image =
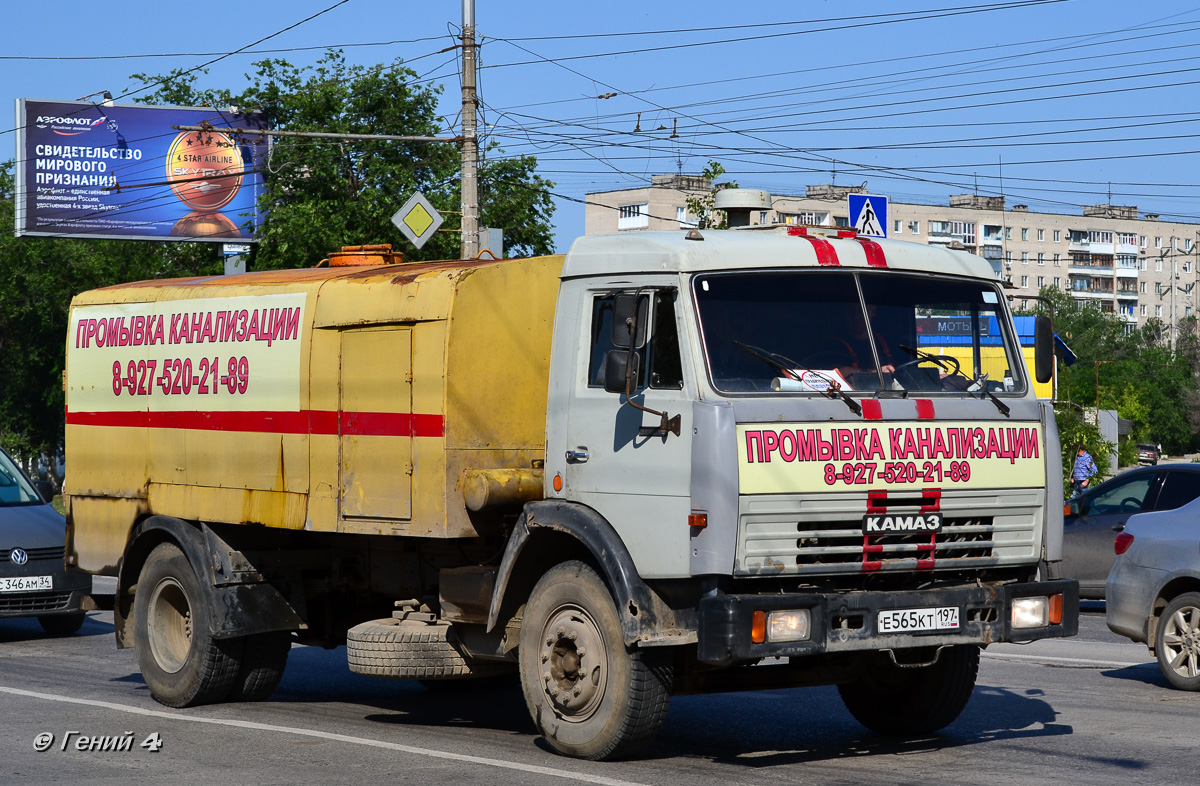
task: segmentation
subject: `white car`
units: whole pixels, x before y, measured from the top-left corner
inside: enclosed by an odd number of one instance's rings
[[[1129,518],[1123,531],[1116,535],[1114,546],[1117,556],[1106,585],[1106,615],[1109,628],[1119,634],[1149,646],[1169,682],[1179,690],[1200,691],[1200,525],[1200,502],[1199,498],[1178,509],[1137,514]]]

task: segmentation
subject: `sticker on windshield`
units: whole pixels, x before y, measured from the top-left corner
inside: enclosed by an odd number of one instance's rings
[[[791,372],[795,378],[782,378],[778,377],[772,380],[771,389],[775,391],[786,392],[827,392],[832,386],[845,390],[854,390],[851,386],[837,369],[820,370],[806,369],[802,370],[796,369]]]

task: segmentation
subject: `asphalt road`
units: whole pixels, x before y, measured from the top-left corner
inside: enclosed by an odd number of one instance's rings
[[[978,685],[965,713],[940,735],[896,743],[865,731],[845,712],[834,688],[813,688],[674,698],[663,732],[646,756],[636,761],[592,764],[550,754],[535,735],[517,688],[435,693],[412,683],[358,677],[347,670],[344,651],[294,646],[281,688],[269,702],[172,710],[154,703],[139,674],[133,650],[115,650],[110,613],[93,613],[78,636],[47,638],[33,619],[0,622],[0,783],[347,784],[387,783],[662,784],[882,783],[887,784],[1118,784],[1195,782],[1195,720],[1200,710],[1200,695],[1170,690],[1145,648],[1108,633],[1101,612],[1087,611],[1075,640],[994,646],[985,652]],[[76,750],[79,735],[133,739],[130,750]],[[55,736],[48,751],[34,751],[35,738],[47,732]]]

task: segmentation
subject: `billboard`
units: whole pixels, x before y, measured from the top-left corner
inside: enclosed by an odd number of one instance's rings
[[[207,108],[157,107],[18,99],[16,108],[17,146],[16,235],[202,241],[251,241],[264,216],[257,209],[263,185],[260,171],[267,158],[268,143],[263,137],[239,135],[237,129],[264,129],[262,116]],[[171,126],[196,126],[209,123],[212,131],[176,131]]]

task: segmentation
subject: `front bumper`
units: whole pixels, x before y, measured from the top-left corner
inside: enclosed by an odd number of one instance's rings
[[[92,586],[91,577],[63,572],[61,567],[57,567],[57,572],[52,572],[54,588],[50,590],[0,593],[0,618],[14,618],[77,613],[84,609],[90,595]]]
[[[777,595],[735,594],[706,598],[700,602],[698,626],[698,660],[719,666],[764,657],[799,657],[818,654],[968,644],[983,646],[999,642],[1019,642],[1076,635],[1078,628],[1078,583],[1072,579],[993,586],[968,586],[900,592],[802,593]],[[959,629],[933,632],[880,634],[875,627],[879,611],[944,607],[959,607]],[[752,643],[751,634],[754,611],[810,609],[810,638],[804,641]],[[1058,594],[1063,595],[1062,622],[1032,629],[1013,629],[1010,624],[1013,599]]]

